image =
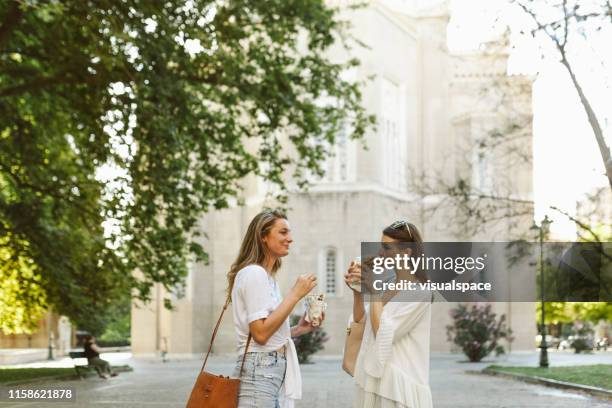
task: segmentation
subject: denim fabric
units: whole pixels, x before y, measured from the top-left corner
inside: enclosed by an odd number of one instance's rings
[[[284,379],[286,368],[286,358],[284,354],[273,351],[274,352],[251,352],[247,353],[240,385],[238,401],[238,408],[279,408],[279,393]],[[234,373],[234,377],[238,377],[243,356],[239,356],[236,363],[236,367]]]

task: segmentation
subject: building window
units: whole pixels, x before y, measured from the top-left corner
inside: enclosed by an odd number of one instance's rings
[[[333,145],[326,142],[325,147],[329,155],[323,164],[324,173],[320,181],[324,183],[338,183],[350,181],[349,168],[350,142],[349,138],[350,132],[348,127],[345,123],[339,130],[335,137],[335,142]]]
[[[493,185],[492,180],[491,157],[491,153],[478,148],[475,148],[474,157],[473,161],[475,164],[473,168],[472,181],[472,185],[481,193],[491,193]]]
[[[325,293],[329,295],[336,295],[336,277],[337,273],[336,251],[333,249],[328,249],[326,253],[325,260]]]
[[[383,183],[390,188],[399,191],[406,191],[407,187],[406,183],[407,155],[407,141],[404,127],[405,117],[403,91],[402,93],[403,86],[397,84],[387,79],[383,78],[381,82],[381,112],[379,116],[379,129],[383,151],[382,163],[384,164]]]

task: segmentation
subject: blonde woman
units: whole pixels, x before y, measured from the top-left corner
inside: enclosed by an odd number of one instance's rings
[[[365,327],[360,350],[356,362],[354,379],[356,386],[355,408],[432,408],[432,399],[429,384],[429,364],[431,301],[431,293],[419,293],[417,299],[413,299],[409,302],[402,300],[389,301],[393,295],[388,293],[379,300],[370,302],[365,307],[363,295],[349,284],[361,281],[361,265],[352,262],[344,279],[354,293],[353,312],[353,320],[358,322],[365,318]],[[422,253],[422,240],[419,232],[413,224],[402,221],[398,221],[385,228],[381,239],[383,247],[400,242],[411,242],[414,251]],[[417,270],[413,275],[408,271],[396,271],[396,281],[409,280],[425,281],[426,277],[422,271]]]
[[[234,323],[238,341],[238,358],[234,376],[239,376],[242,356],[249,342],[241,380],[238,401],[238,408],[265,408],[292,407],[294,399],[301,399],[301,378],[296,350],[292,338],[308,333],[315,329],[302,318],[297,326],[291,327],[288,318],[298,302],[316,286],[316,278],[313,274],[300,275],[286,297],[282,299],[276,279],[276,275],[281,265],[281,258],[287,255],[292,242],[290,226],[284,214],[276,210],[265,210],[257,215],[251,222],[243,239],[239,254],[228,274],[228,296],[231,296]]]

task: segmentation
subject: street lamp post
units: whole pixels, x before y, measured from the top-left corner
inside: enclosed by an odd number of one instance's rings
[[[540,226],[534,225],[534,229],[537,229],[539,233],[540,257],[540,279],[541,301],[541,335],[540,354],[539,367],[547,367],[549,366],[547,349],[548,347],[546,339],[545,310],[545,288],[543,247],[544,238],[548,235],[550,223],[553,222],[546,216],[541,222]]]
[[[51,310],[49,309],[47,317],[48,335],[48,360],[54,360],[53,352],[53,348],[54,334],[52,328],[52,319]]]

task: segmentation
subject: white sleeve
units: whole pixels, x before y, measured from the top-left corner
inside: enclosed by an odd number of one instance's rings
[[[244,275],[241,279],[239,290],[240,295],[243,299],[247,314],[247,322],[250,323],[259,319],[266,318],[275,308],[274,299],[273,299],[267,273],[262,267],[251,265],[240,271]]]

